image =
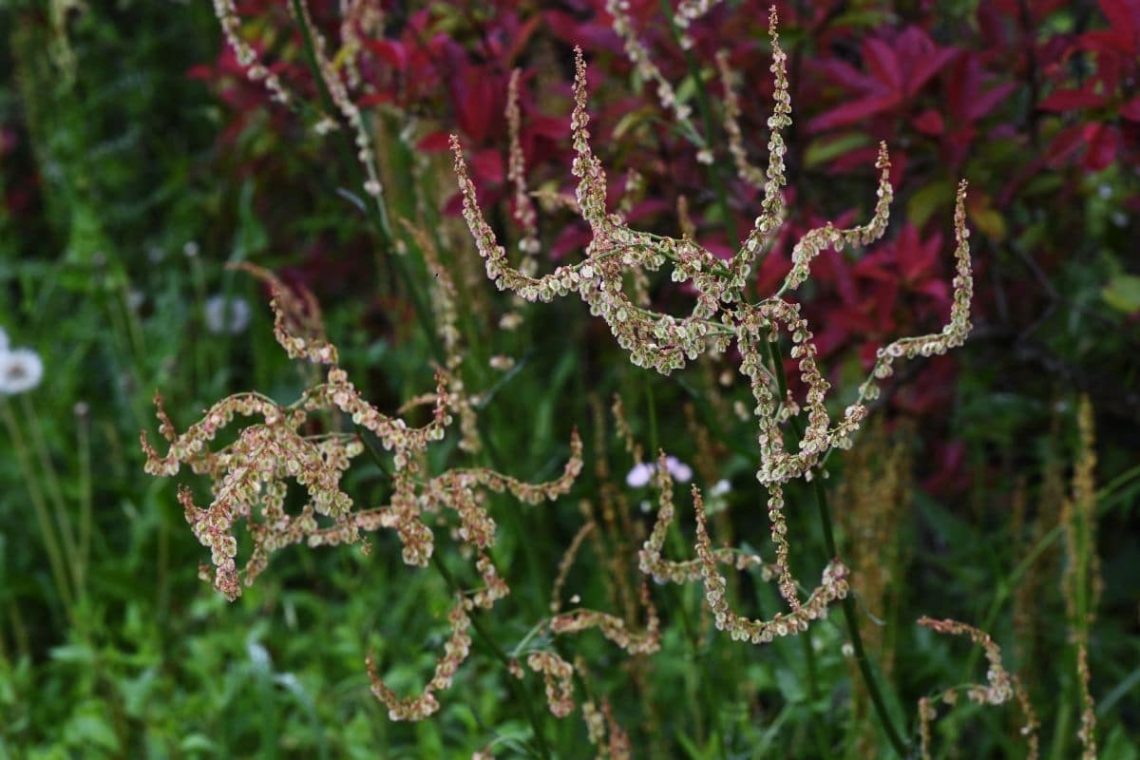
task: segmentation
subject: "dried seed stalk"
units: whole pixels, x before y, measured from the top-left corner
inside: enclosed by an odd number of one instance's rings
[[[459,394],[446,371],[438,371],[432,419],[420,428],[378,410],[363,398],[338,365],[336,348],[326,338],[315,299],[308,292],[295,293],[264,269],[243,267],[270,285],[277,340],[290,356],[328,367],[326,381],[307,389],[294,404],[282,405],[257,393],[235,394],[215,404],[180,436],[156,394],[160,433],[169,445],[165,456],[156,452],[144,430],[140,437],[148,474],[171,477],[184,465],[212,480],[212,500],[206,508],[196,506],[190,489],[182,485],[178,497],[197,540],[211,551],[214,586],[231,601],[265,569],[273,552],[303,542],[312,547],[358,543],[362,534],[390,528],[401,538],[404,563],[424,567],[434,552],[434,535],[423,516],[447,510],[456,514],[458,539],[471,549],[483,586],[459,597],[448,618],[452,633],[432,678],[418,696],[398,698],[381,680],[371,657],[366,661],[374,695],[386,704],[393,720],[420,720],[439,708],[435,694],[447,688],[470,649],[470,610],[490,608],[510,591],[487,554],[495,539],[496,525],[485,505],[485,491],[506,492],[528,504],[555,499],[568,491],[582,468],[581,441],[575,430],[570,441],[571,456],[561,477],[536,485],[484,468],[452,469],[430,478],[423,475],[421,462],[427,446],[442,439],[452,419],[450,401]],[[345,431],[311,432],[319,418],[335,419],[337,412],[377,437],[391,457],[393,490],[388,505],[359,511],[340,485],[342,475],[365,448],[359,435]],[[210,442],[238,416],[259,417],[261,421],[243,428],[233,443],[211,451]],[[302,485],[310,499],[295,516],[285,513],[287,481]],[[253,546],[242,570],[237,569],[238,524],[244,522]]]

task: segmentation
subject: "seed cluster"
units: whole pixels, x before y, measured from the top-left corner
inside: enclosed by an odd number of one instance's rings
[[[742,247],[726,262],[690,238],[675,239],[630,229],[620,213],[606,213],[606,173],[589,143],[585,63],[580,50],[576,51],[575,103],[571,123],[575,154],[571,172],[579,179],[576,194],[579,212],[591,228],[592,238],[581,261],[538,277],[513,268],[481,210],[457,136],[451,139],[464,216],[490,278],[499,289],[506,289],[529,301],[547,301],[576,291],[595,316],[601,316],[634,364],[667,374],[703,353],[723,354],[734,341],[742,357],[740,372],[750,379],[760,447],[759,480],[769,486],[812,475],[812,470],[830,450],[848,448],[867,414],[867,404],[878,396],[880,383],[891,375],[898,359],[941,354],[963,343],[971,328],[969,314],[973,288],[965,214],[965,182],[958,188],[954,222],[956,236],[954,294],[949,320],[939,333],[899,339],[880,349],[872,370],[840,418],[833,420],[825,406],[830,385],[816,363],[817,350],[809,322],[800,315],[800,305],[784,298],[808,279],[812,262],[825,249],[868,245],[885,234],[893,194],[889,179],[890,162],[885,145],[880,147],[878,200],[869,223],[844,230],[829,224],[806,233],[793,249],[791,270],[776,293],[752,304],[743,301],[744,288],[755,259],[773,240],[784,214],[784,145],[780,132],[791,123],[785,53],[779,48],[774,9],[770,18],[775,82],[775,108],[770,120],[769,158],[761,211]],[[669,261],[673,281],[691,283],[697,298],[690,314],[680,318],[654,311],[626,294],[626,274],[660,270]],[[787,337],[805,392],[802,404],[780,388],[771,366],[768,343]],[[807,421],[796,452],[785,449],[785,431],[790,421],[803,415]]]
[[[428,478],[424,473],[424,453],[431,443],[442,440],[452,419],[452,401],[463,392],[450,378],[457,366],[437,370],[437,390],[418,399],[433,405],[430,422],[416,428],[400,417],[385,414],[365,400],[337,363],[337,349],[325,338],[319,308],[309,292],[293,292],[268,271],[246,265],[245,269],[269,285],[277,340],[291,356],[328,368],[325,380],[307,389],[298,401],[285,406],[257,393],[235,394],[215,404],[182,434],[178,434],[158,395],[155,399],[160,433],[169,445],[165,456],[155,450],[144,431],[140,437],[148,474],[171,477],[184,465],[212,480],[212,500],[207,507],[196,506],[191,489],[182,485],[178,497],[197,540],[210,550],[214,585],[231,602],[265,569],[273,552],[303,542],[312,547],[357,543],[363,534],[388,529],[399,535],[404,563],[423,568],[434,553],[434,535],[425,518],[449,510],[457,519],[456,537],[471,553],[483,586],[459,597],[448,618],[452,633],[433,676],[419,696],[399,698],[382,682],[370,657],[367,663],[373,694],[388,706],[392,720],[419,720],[439,708],[435,694],[447,688],[470,649],[470,611],[490,608],[510,592],[488,554],[495,540],[496,525],[487,508],[485,492],[508,493],[528,505],[554,499],[568,492],[582,468],[582,445],[576,430],[570,441],[571,456],[560,477],[534,485],[486,468],[454,468]],[[360,433],[335,431],[336,420],[348,421],[375,436],[391,457],[392,491],[388,505],[359,510],[341,487],[341,477],[366,447]],[[243,427],[234,442],[211,451],[210,444],[237,416],[259,418],[260,422]],[[288,480],[303,487],[309,499],[295,516],[285,512]],[[244,522],[253,547],[243,567],[238,569],[238,524]],[[323,418],[331,421],[332,429],[314,434]]]
[[[662,554],[665,541],[675,516],[673,493],[673,479],[662,452],[655,470],[655,484],[658,491],[659,506],[655,523],[649,537],[639,551],[639,567],[642,573],[652,577],[657,584],[669,583],[682,584],[703,579],[703,565],[700,559],[684,561],[665,559]],[[709,548],[709,553],[715,563],[731,566],[738,570],[757,567],[766,582],[774,577],[773,569],[766,565],[758,556],[727,547]]]
[[[696,134],[690,122],[691,108],[686,104],[679,101],[675,89],[652,59],[650,53],[638,37],[629,14],[630,6],[629,0],[606,0],[606,11],[611,17],[613,30],[622,41],[626,55],[640,77],[645,81],[654,83],[658,100],[664,109],[671,112],[678,124],[689,126],[687,132]]]
[[[725,83],[727,130],[738,174],[764,191],[760,212],[741,248],[726,262],[688,237],[676,239],[630,229],[621,213],[606,212],[607,174],[589,144],[585,61],[580,49],[575,51],[574,107],[571,117],[577,209],[593,234],[582,261],[541,276],[512,267],[480,207],[457,136],[451,139],[464,216],[491,281],[529,301],[548,301],[576,290],[593,315],[602,317],[633,364],[667,374],[703,353],[723,354],[734,341],[741,357],[739,372],[749,380],[758,428],[759,462],[757,477],[768,492],[767,508],[776,560],[769,566],[754,556],[711,546],[701,490],[692,489],[697,519],[696,560],[666,561],[661,551],[674,515],[672,481],[663,452],[655,471],[660,504],[656,523],[639,554],[639,569],[659,582],[683,583],[701,580],[717,628],[737,639],[762,644],[806,629],[810,621],[824,617],[828,605],[848,594],[848,570],[836,557],[825,567],[820,583],[801,601],[790,564],[782,485],[793,479],[808,479],[830,450],[849,448],[883,382],[899,359],[940,354],[963,343],[970,329],[969,313],[973,286],[965,217],[965,183],[958,188],[954,221],[956,236],[954,297],[949,320],[939,333],[896,340],[878,351],[874,367],[841,417],[833,420],[827,408],[828,383],[819,367],[811,325],[801,315],[800,305],[784,298],[808,280],[812,263],[823,250],[865,246],[881,238],[887,229],[892,198],[889,157],[885,144],[880,146],[878,199],[869,223],[843,230],[829,223],[806,233],[792,249],[792,268],[775,294],[752,304],[742,296],[756,258],[771,245],[785,214],[783,190],[786,183],[782,131],[791,125],[791,107],[786,69],[787,57],[779,44],[775,8],[770,13],[775,105],[769,122],[768,165],[764,174],[748,163],[738,122],[739,111],[727,57],[717,59]],[[751,620],[730,610],[726,594],[727,581],[717,567],[726,564],[741,568],[757,566],[766,580],[774,578],[789,610],[768,620]],[[612,0],[606,5],[629,56],[644,77],[658,81],[661,101],[683,123],[689,116],[630,28],[627,3]],[[650,309],[643,274],[661,269],[668,261],[673,281],[691,283],[697,298],[690,314],[679,318]],[[784,389],[772,367],[771,343],[788,338],[804,392],[802,402]],[[629,644],[621,619],[596,612],[556,616],[555,623],[564,629],[592,624],[625,647]],[[805,421],[796,449],[788,449],[786,430],[797,417]],[[682,18],[694,18],[707,11],[710,3],[685,3]],[[634,299],[626,293],[626,275],[632,275]],[[626,449],[639,454],[625,430]],[[527,216],[523,231],[529,236],[533,228]]]
[[[949,619],[940,620],[923,617],[918,620],[918,624],[941,634],[963,636],[982,648],[989,665],[986,684],[974,684],[948,689],[940,695],[942,701],[949,705],[955,704],[958,692],[964,692],[968,700],[980,705],[1001,705],[1016,697],[1025,721],[1020,733],[1026,737],[1029,759],[1034,760],[1038,757],[1037,716],[1019,679],[1004,669],[1000,648],[987,633],[967,624]],[[922,697],[919,701],[920,735],[922,758],[930,758],[930,727],[936,716],[935,700],[930,697]]]

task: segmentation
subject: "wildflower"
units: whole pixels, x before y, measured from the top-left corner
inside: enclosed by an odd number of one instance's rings
[[[511,357],[503,355],[494,355],[489,362],[491,368],[500,371],[508,371],[513,368],[515,364],[515,360]]]
[[[716,497],[722,496],[732,491],[731,483],[726,479],[722,479],[715,483],[710,490],[710,495]]]
[[[646,463],[637,463],[630,471],[627,475],[626,480],[627,485],[633,488],[638,488],[643,487],[648,484],[655,469],[653,465]]]
[[[682,483],[688,483],[692,478],[693,473],[690,466],[682,462],[673,456],[666,456],[665,463],[666,468],[675,481]]]
[[[627,485],[634,488],[643,487],[649,483],[657,469],[657,465],[646,463],[638,463],[631,469],[626,478]],[[681,483],[689,482],[692,478],[693,472],[691,467],[673,456],[668,456],[663,459],[665,469],[674,480]]]
[[[0,367],[0,393],[7,395],[13,395],[29,391],[40,384],[43,374],[43,364],[39,355],[30,349],[20,348],[13,350],[7,350],[8,341],[7,336],[0,332]]]
[[[243,299],[219,294],[208,299],[204,306],[204,315],[207,328],[213,333],[235,335],[244,331],[250,323],[251,311],[249,304]]]

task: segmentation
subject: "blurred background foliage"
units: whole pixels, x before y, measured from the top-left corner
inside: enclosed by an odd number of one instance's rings
[[[207,3],[116,0],[9,0],[0,10],[0,329],[44,360],[40,387],[0,399],[0,757],[446,757],[490,747],[505,757],[532,752],[530,731],[494,659],[475,654],[431,721],[393,724],[369,693],[363,655],[373,650],[394,689],[411,692],[424,681],[444,637],[449,593],[438,579],[402,566],[394,538],[378,536],[371,553],[291,549],[233,606],[196,579],[203,552],[185,525],[172,482],[144,476],[137,433],[154,429],[150,398],[160,388],[180,428],[225,394],[255,388],[281,401],[295,398],[306,381],[274,343],[264,291],[225,264],[251,260],[315,291],[350,375],[378,406],[391,409],[430,386],[433,352],[413,307],[427,269],[362,214],[361,175],[341,130],[322,135],[314,108],[283,109],[244,77]],[[917,616],[953,617],[988,630],[1027,685],[1042,720],[1043,755],[1075,757],[1081,698],[1060,576],[1074,562],[1099,569],[1101,593],[1089,651],[1102,757],[1131,758],[1140,728],[1140,533],[1136,533],[1140,438],[1140,6],[1131,0],[779,2],[796,125],[788,136],[789,222],[757,274],[757,294],[782,279],[797,235],[827,219],[866,219],[874,202],[873,150],[880,139],[891,145],[896,204],[887,241],[864,255],[823,254],[802,296],[832,380],[843,390],[889,339],[939,326],[948,307],[953,186],[968,177],[977,293],[972,341],[953,356],[915,362],[888,390],[872,432],[827,467],[867,635],[897,721],[915,736],[915,699],[981,677],[978,654],[914,626]],[[691,233],[714,251],[730,251],[759,208],[757,193],[736,177],[726,145],[714,56],[722,49],[742,78],[742,125],[752,161],[763,161],[771,91],[766,3],[725,1],[691,27],[692,48],[679,47],[664,3],[632,0],[630,16],[663,73],[692,106],[715,161],[708,165],[626,60],[602,0],[385,3],[385,24],[362,42],[358,102],[366,109],[394,217],[439,230],[461,296],[468,386],[483,392],[484,463],[530,480],[560,469],[572,425],[584,431],[588,468],[569,499],[533,508],[494,497],[502,534],[494,554],[514,592],[488,626],[510,651],[546,616],[557,562],[582,521],[579,501],[620,509],[645,531],[644,493],[623,483],[632,462],[602,409],[620,392],[638,438],[694,464],[700,484],[731,483],[715,529],[764,548],[752,426],[731,412],[747,389],[718,380],[733,356],[664,379],[635,369],[576,301],[524,307],[519,331],[498,329],[510,304],[491,289],[457,213],[445,134],[459,133],[491,221],[510,247],[520,236],[511,219],[504,109],[511,68],[523,69],[523,136],[530,186],[550,196],[569,193],[571,46],[581,44],[589,58],[593,138],[632,224],[663,234]],[[636,757],[886,756],[836,624],[760,649],[736,645],[710,628],[696,588],[654,590],[665,621],[664,650],[648,664],[628,665],[600,637],[572,642],[634,743]],[[241,1],[243,33],[308,104],[319,100],[287,2]],[[1096,410],[1096,556],[1066,554],[1061,523],[1079,446],[1075,413],[1084,395]],[[962,707],[937,725],[937,757],[1018,756],[1024,752],[1008,712]],[[573,570],[568,588],[601,609],[613,591],[601,566],[637,546],[610,533]],[[541,203],[542,262],[574,260],[589,238],[585,226],[557,203]],[[809,492],[790,491],[797,563],[814,569],[827,560]],[[589,755],[581,721],[546,718],[541,727],[562,758]],[[363,503],[381,494],[379,469],[363,465],[348,482]],[[250,319],[218,324],[207,306],[218,296],[248,304]],[[745,575],[737,592],[758,610],[777,606],[771,589]],[[338,40],[339,4],[317,0],[311,11],[328,38]],[[656,303],[682,305],[690,294],[666,281],[652,284]],[[437,468],[463,457],[449,444],[434,454]],[[498,354],[516,360],[505,374],[488,364]]]

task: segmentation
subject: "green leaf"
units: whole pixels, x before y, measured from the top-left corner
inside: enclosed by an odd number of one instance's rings
[[[51,651],[51,657],[58,662],[65,663],[93,666],[96,660],[96,655],[92,648],[85,644],[70,644],[53,648]]]
[[[1140,754],[1133,739],[1130,739],[1122,725],[1118,724],[1113,726],[1104,744],[1104,748],[1101,756],[1105,758],[1112,758],[1116,760],[1135,760]]]
[[[1120,311],[1130,314],[1140,309],[1140,276],[1128,274],[1116,274],[1101,291],[1102,297],[1108,305]]]
[[[840,156],[867,145],[871,142],[870,137],[863,132],[853,132],[836,136],[820,137],[810,143],[807,147],[804,154],[804,163],[807,168],[813,168],[827,163]]]
[[[218,745],[207,736],[200,733],[194,733],[183,738],[179,744],[180,751],[185,752],[215,752],[219,749]]]
[[[932,215],[941,208],[948,206],[954,201],[954,189],[949,181],[937,181],[923,187],[914,194],[907,203],[907,220],[917,228],[922,228]]]
[[[1004,240],[1007,230],[1004,218],[997,210],[987,207],[978,207],[969,209],[968,214],[970,221],[986,236],[996,241]]]
[[[64,729],[64,737],[68,745],[82,747],[88,752],[92,745],[115,753],[120,750],[119,740],[108,718],[102,714],[102,708],[94,705],[88,705],[81,708],[81,712],[73,716]]]

